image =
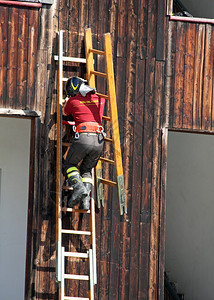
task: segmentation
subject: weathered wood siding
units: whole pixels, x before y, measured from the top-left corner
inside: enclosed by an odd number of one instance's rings
[[[42,9],[17,6],[0,5],[0,51],[1,55],[0,62],[0,104],[1,114],[5,113],[2,108],[7,108],[7,115],[10,115],[10,109],[17,110],[17,117],[20,113],[20,110],[29,111],[31,116],[37,116],[31,112],[36,111],[41,113],[41,117],[32,120],[31,139],[30,180],[28,219],[27,255],[26,270],[26,299],[57,299],[57,294],[55,280],[55,258],[54,254],[55,248],[55,179],[53,175],[55,171],[55,144],[54,139],[55,125],[55,105],[54,101],[56,97],[55,85],[55,79],[56,67],[53,57],[56,51],[52,48],[56,45],[57,18],[58,12],[57,1],[51,6],[47,5],[43,5]]]
[[[66,1],[56,1],[51,7],[45,5],[41,10],[14,7],[0,6],[0,42],[1,48],[0,71],[0,107],[6,107],[41,111],[42,117],[35,120],[35,128],[31,130],[36,140],[32,143],[34,150],[34,184],[31,194],[34,200],[31,217],[32,233],[28,241],[30,252],[27,274],[26,299],[57,299],[57,288],[55,282],[55,151],[54,141],[55,133],[56,91],[56,64],[53,59],[57,47],[56,30],[64,29],[64,55],[84,57],[84,28],[91,27],[93,35],[93,46],[98,49],[103,49],[103,33],[111,32],[114,58],[114,64],[125,181],[128,209],[128,215],[120,216],[116,192],[106,187],[105,193],[106,201],[105,207],[96,216],[98,275],[98,283],[96,287],[96,299],[163,299],[163,261],[161,235],[159,231],[160,215],[162,208],[160,204],[161,184],[160,170],[161,166],[161,129],[164,103],[166,42],[167,35],[166,28],[165,0],[134,0],[124,1],[102,0]],[[102,69],[105,63],[99,57],[96,62],[97,69]],[[106,89],[102,80],[97,80],[97,89]],[[76,284],[69,287],[78,289]],[[74,246],[79,247],[79,240]],[[72,220],[67,222],[73,226]],[[84,76],[84,67],[81,72]],[[78,72],[74,67],[73,72]]]
[[[33,154],[34,186],[30,193],[34,201],[31,216],[32,233],[28,241],[30,252],[27,274],[26,299],[57,299],[57,287],[55,281],[55,153],[56,72],[57,65],[53,58],[57,51],[57,30],[64,29],[64,54],[69,56],[84,57],[84,28],[92,27],[94,48],[103,50],[103,33],[111,32],[112,40],[121,140],[128,210],[128,214],[120,217],[117,196],[112,188],[105,187],[106,205],[96,216],[98,279],[95,298],[100,300],[113,299],[123,300],[144,299],[163,299],[164,244],[165,190],[166,155],[167,135],[164,126],[168,124],[167,116],[169,116],[169,128],[192,130],[213,131],[213,50],[214,37],[212,25],[169,21],[172,34],[168,33],[168,23],[165,0],[85,0],[81,1],[67,0],[58,0],[51,6],[43,6],[41,10],[14,7],[0,6],[0,47],[1,52],[0,65],[0,107],[41,111],[41,118],[37,118],[32,133],[35,137],[32,141]],[[71,68],[68,64],[66,73],[85,75],[84,66]],[[104,63],[101,57],[95,59],[96,68],[102,71]],[[106,87],[103,80],[97,80],[97,90],[105,91]],[[77,238],[70,243],[70,247],[85,247]],[[66,226],[78,225],[79,220],[67,218]],[[70,284],[69,288],[78,290],[85,291],[85,287],[76,284]],[[75,271],[85,271],[85,267],[75,264]],[[111,172],[106,168],[106,174]],[[111,152],[107,147],[106,152]]]
[[[214,101],[213,92],[213,69],[214,47],[214,27],[210,24],[203,24],[183,22],[172,22],[171,26],[173,31],[172,38],[172,73],[170,105],[170,127],[174,128],[205,131],[213,131],[213,123],[214,119],[213,110]]]
[[[164,90],[166,30],[165,1],[107,1],[61,1],[59,9],[59,28],[64,30],[64,41],[65,55],[84,57],[83,41],[85,28],[91,27],[93,35],[93,46],[98,49],[103,50],[103,33],[111,31],[114,57],[114,64],[120,128],[125,177],[125,182],[128,205],[128,214],[120,218],[117,196],[110,188],[106,187],[106,202],[105,206],[96,217],[98,273],[98,284],[96,288],[96,299],[163,299],[163,266],[159,259],[160,186],[161,144],[161,116],[164,99]],[[95,62],[98,70],[102,69],[104,63],[100,57]],[[97,90],[104,89],[102,80],[97,80]],[[70,288],[77,288],[75,282]]]
[[[35,91],[36,71],[36,67],[38,36],[39,27],[40,25],[39,10],[19,7],[13,7],[0,5],[0,55],[1,53],[0,62],[0,108],[5,107],[13,109],[18,109],[35,110]]]

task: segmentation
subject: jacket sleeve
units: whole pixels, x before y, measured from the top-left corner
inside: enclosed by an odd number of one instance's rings
[[[71,114],[69,111],[69,99],[65,104],[63,108],[63,115],[67,115],[66,116]]]

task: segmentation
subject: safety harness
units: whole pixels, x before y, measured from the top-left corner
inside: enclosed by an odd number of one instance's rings
[[[104,131],[104,129],[102,125],[98,123],[94,122],[85,122],[81,123],[77,126],[73,126],[73,130],[75,133],[75,139],[78,139],[80,133],[91,133],[102,134],[104,138],[106,135]]]

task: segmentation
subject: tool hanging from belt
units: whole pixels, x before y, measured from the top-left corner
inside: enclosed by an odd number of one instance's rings
[[[102,134],[105,139],[106,135],[106,132],[105,134],[104,129],[102,125],[98,123],[92,122],[82,122],[84,123],[80,123],[77,127],[75,126],[73,126],[73,130],[75,133],[75,139],[78,139],[80,133],[95,133]]]

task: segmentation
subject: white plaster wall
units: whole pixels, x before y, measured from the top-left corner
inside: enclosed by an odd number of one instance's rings
[[[27,226],[28,189],[29,183],[29,162],[30,140],[30,120],[19,119],[15,118],[6,118],[0,117],[0,167],[1,171],[0,206],[0,300],[8,300],[6,299],[20,300],[24,300],[25,269]]]
[[[169,132],[167,168],[167,189],[166,212],[166,265],[165,269],[171,273],[170,277],[172,281],[178,282],[179,292],[185,293],[185,300],[213,300],[214,264],[214,162],[214,135],[202,135],[185,133]]]
[[[210,18],[214,18],[214,1],[212,0],[181,0],[181,2],[191,14],[195,17]]]

